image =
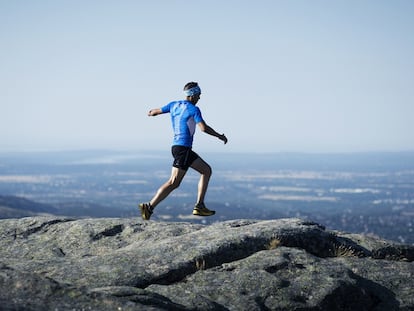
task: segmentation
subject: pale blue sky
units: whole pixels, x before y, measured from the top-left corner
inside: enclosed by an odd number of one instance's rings
[[[336,152],[414,150],[414,0],[278,1],[216,1],[148,1],[62,0],[48,1],[0,0],[0,104],[2,115],[0,125],[0,151],[83,149],[151,149],[168,150],[172,139],[169,116],[147,117],[148,110],[182,98],[182,87],[188,81],[199,81],[203,93],[199,105],[208,124],[229,137],[229,144],[225,146],[218,140],[200,132],[196,134],[194,149],[201,151],[267,151]]]

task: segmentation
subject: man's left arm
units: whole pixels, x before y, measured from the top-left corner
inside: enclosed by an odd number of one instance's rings
[[[206,121],[202,121],[198,123],[197,123],[201,131],[210,135],[218,138],[224,142],[225,145],[228,141],[227,138],[224,134],[220,134],[217,132],[211,127],[204,122]]]

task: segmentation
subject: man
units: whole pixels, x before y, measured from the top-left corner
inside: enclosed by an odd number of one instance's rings
[[[151,109],[147,116],[155,116],[166,113],[170,113],[174,134],[172,149],[172,153],[174,160],[170,179],[160,187],[150,202],[139,204],[143,220],[149,220],[156,206],[170,194],[175,189],[179,186],[185,175],[189,167],[195,170],[201,174],[198,186],[198,190],[197,201],[193,210],[193,215],[204,216],[210,216],[215,214],[215,211],[209,209],[204,205],[204,200],[208,185],[212,172],[211,167],[197,154],[192,149],[193,138],[195,131],[196,123],[202,131],[208,134],[218,138],[226,144],[227,140],[226,135],[218,133],[203,120],[200,109],[196,105],[200,98],[201,90],[197,82],[189,82],[184,87],[185,100],[178,101],[174,101],[161,108]]]

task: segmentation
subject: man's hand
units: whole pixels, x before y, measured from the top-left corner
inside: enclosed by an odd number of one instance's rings
[[[217,137],[225,143],[223,144],[227,144],[228,140],[226,136],[223,134]]]
[[[224,144],[226,144],[228,140],[226,136],[224,134],[220,134],[217,132],[215,130],[205,123],[205,121],[202,121],[198,123],[200,130],[210,135],[214,136],[218,138],[224,142]]]

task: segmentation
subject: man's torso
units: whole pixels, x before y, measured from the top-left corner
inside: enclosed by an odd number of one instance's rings
[[[163,113],[170,112],[171,118],[174,134],[173,145],[178,145],[183,146],[192,147],[193,137],[195,131],[195,127],[197,123],[203,121],[200,109],[187,100],[183,100],[181,101],[175,101],[170,103],[162,108]]]

